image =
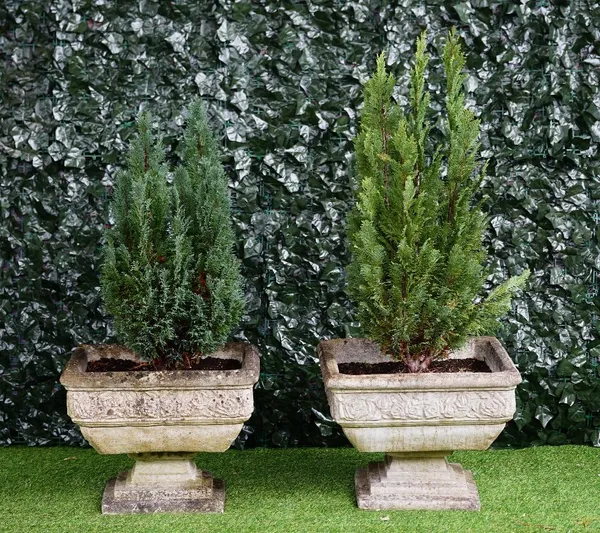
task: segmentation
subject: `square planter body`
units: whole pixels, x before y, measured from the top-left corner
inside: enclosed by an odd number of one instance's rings
[[[69,416],[80,428],[87,441],[101,454],[160,452],[225,452],[242,429],[243,423],[251,416],[253,409],[253,386],[259,376],[259,357],[255,347],[243,343],[229,343],[222,350],[209,355],[216,358],[235,359],[243,363],[239,370],[184,370],[105,372],[86,373],[87,362],[104,358],[139,360],[137,356],[124,348],[113,345],[82,345],[75,350],[61,377],[61,382],[67,390],[67,408]]]
[[[375,363],[389,360],[374,342],[364,339],[337,339],[321,342],[318,349],[326,392],[332,416],[355,447],[361,452],[385,452],[389,455],[384,463],[377,466],[374,483],[382,477],[395,477],[395,484],[402,485],[402,480],[415,479],[419,471],[433,472],[433,478],[443,479],[445,474],[438,470],[446,470],[449,476],[448,487],[456,491],[455,476],[467,478],[467,486],[461,482],[465,493],[465,501],[457,503],[450,500],[429,505],[425,498],[411,504],[409,498],[389,498],[388,506],[380,507],[383,500],[371,504],[363,502],[362,508],[419,508],[428,509],[454,508],[473,509],[480,507],[474,484],[467,473],[456,472],[459,465],[448,465],[443,457],[455,450],[485,450],[491,445],[515,412],[515,388],[521,381],[520,374],[499,341],[493,337],[475,337],[463,349],[451,354],[452,358],[473,358],[485,360],[492,373],[441,373],[349,375],[339,373],[338,364],[353,362]],[[364,474],[360,480],[364,489]]]
[[[103,503],[103,512],[136,512],[205,511],[222,512],[224,503],[223,483],[212,479],[208,473],[197,472],[193,459],[194,452],[225,452],[236,438],[253,411],[253,386],[259,377],[259,357],[255,347],[244,343],[231,343],[209,356],[224,359],[236,359],[243,364],[238,370],[184,370],[104,372],[86,372],[88,362],[104,358],[139,360],[131,351],[117,345],[83,345],[75,349],[61,376],[61,382],[67,390],[67,408],[69,416],[79,426],[84,437],[101,454],[129,454],[136,459],[136,467],[108,483]]]

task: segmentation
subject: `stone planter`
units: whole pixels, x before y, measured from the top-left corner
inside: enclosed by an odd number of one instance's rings
[[[101,454],[128,454],[137,461],[131,471],[123,472],[106,486],[102,503],[102,513],[197,512],[223,512],[225,497],[223,482],[212,478],[210,473],[198,471],[193,459],[196,452],[223,452],[228,449],[253,411],[253,387],[259,376],[259,357],[255,347],[242,343],[232,343],[210,356],[241,361],[243,366],[237,370],[137,371],[86,373],[87,361],[109,358],[137,360],[136,355],[116,345],[82,345],[75,350],[64,370],[60,380],[67,390],[67,407],[69,416],[80,428],[87,441]]]
[[[479,495],[471,473],[457,464],[448,463],[445,457],[455,450],[486,450],[515,413],[515,388],[521,381],[520,374],[497,339],[493,337],[478,337],[470,340],[465,348],[452,354],[453,359],[472,357],[486,361],[492,373],[445,373],[356,375],[340,374],[338,363],[357,362],[375,363],[390,360],[380,352],[377,344],[365,339],[338,339],[321,342],[318,349],[326,392],[332,415],[354,447],[363,452],[386,452],[385,461],[356,471],[355,484],[358,507],[364,509],[454,509],[476,510],[480,508]]]

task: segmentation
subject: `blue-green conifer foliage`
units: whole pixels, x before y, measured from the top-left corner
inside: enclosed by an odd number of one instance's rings
[[[234,253],[234,233],[231,226],[227,176],[221,163],[218,142],[210,130],[204,105],[199,99],[191,105],[184,136],[182,161],[173,172],[171,181],[160,139],[153,136],[150,115],[144,112],[137,121],[137,135],[131,145],[125,168],[117,174],[111,210],[114,218],[114,225],[107,230],[107,242],[101,276],[101,287],[107,311],[113,316],[116,330],[120,342],[159,368],[186,366],[222,346],[242,316],[244,305],[239,262]]]

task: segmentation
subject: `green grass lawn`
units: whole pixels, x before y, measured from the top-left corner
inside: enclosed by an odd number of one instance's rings
[[[100,514],[100,504],[105,482],[133,462],[126,456],[100,456],[92,449],[0,447],[0,531],[89,532],[93,531],[130,532],[146,531],[187,532],[342,532],[361,533],[373,531],[463,532],[578,531],[600,530],[600,450],[589,447],[564,446],[478,452],[454,453],[452,460],[473,471],[480,493],[482,510],[478,512],[453,511],[439,512],[411,511],[360,511],[355,506],[353,480],[355,469],[371,460],[380,460],[383,454],[362,454],[352,449],[259,449],[244,451],[230,450],[223,454],[198,454],[197,465],[225,480],[227,495],[225,514],[220,515],[144,515],[104,516]]]

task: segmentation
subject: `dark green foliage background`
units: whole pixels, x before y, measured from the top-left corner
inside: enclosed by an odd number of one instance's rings
[[[113,332],[101,306],[98,277],[103,226],[108,222],[107,203],[116,170],[121,166],[139,109],[149,109],[164,127],[170,160],[175,160],[183,124],[182,111],[198,93],[205,97],[223,145],[248,296],[247,314],[237,336],[257,344],[262,354],[262,376],[255,392],[256,411],[235,445],[254,446],[340,445],[347,442],[330,418],[314,349],[319,340],[355,332],[351,307],[344,293],[344,221],[351,193],[352,145],[362,85],[374,68],[376,54],[385,50],[400,81],[398,97],[403,98],[416,35],[428,26],[432,53],[437,56],[448,28],[455,24],[467,44],[470,102],[481,112],[483,155],[490,158],[489,179],[484,183],[492,219],[488,236],[494,283],[527,266],[533,272],[528,293],[516,302],[499,335],[525,377],[518,391],[518,413],[501,438],[504,445],[599,443],[600,399],[597,271],[600,267],[598,232],[600,109],[600,7],[590,0],[513,2],[485,0],[467,2],[369,1],[175,1],[6,0],[0,7],[0,47],[3,61],[0,90],[0,253],[0,443],[82,443],[81,436],[65,414],[65,394],[57,379],[74,345],[110,340]],[[429,80],[436,104],[442,103],[439,62]]]

